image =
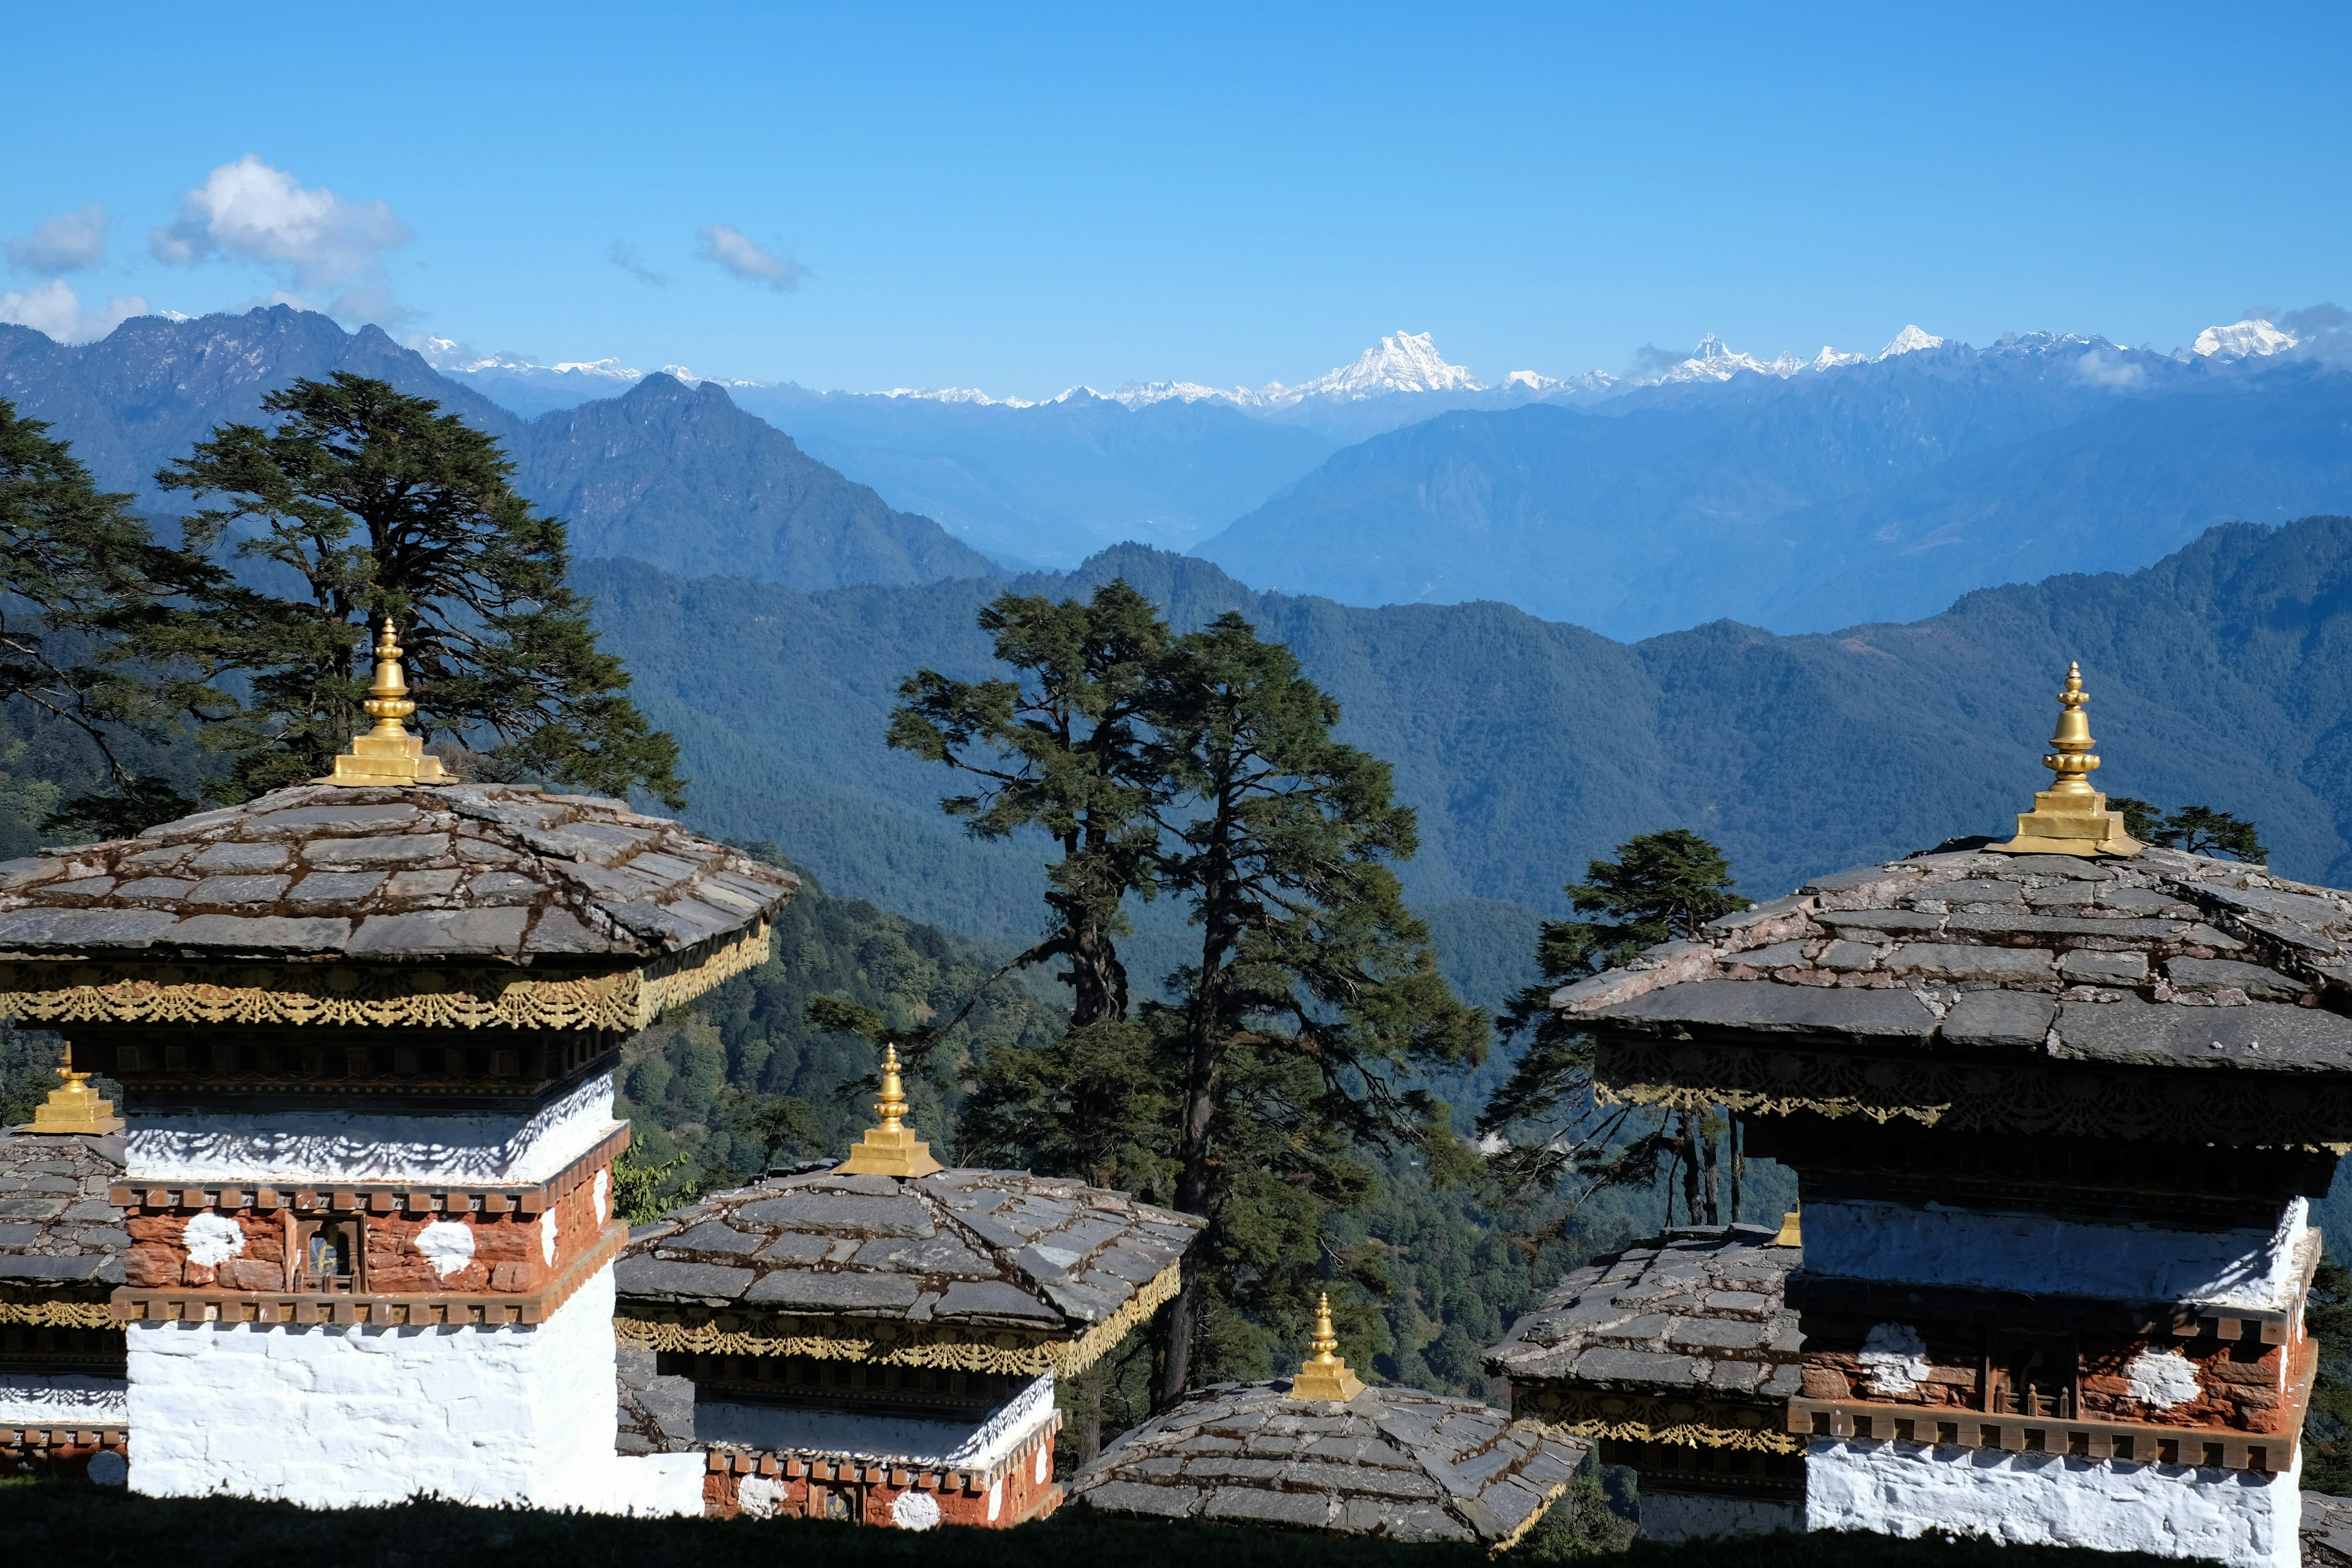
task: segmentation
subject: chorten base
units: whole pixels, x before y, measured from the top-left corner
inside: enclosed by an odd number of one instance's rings
[[[2301,1452],[2289,1470],[2277,1474],[2175,1465],[2084,1459],[2066,1455],[1967,1449],[1889,1441],[1814,1441],[1807,1451],[1805,1526],[1810,1531],[1864,1531],[1911,1538],[1933,1531],[1990,1538],[2005,1544],[2041,1544],[2214,1561],[2238,1568],[2298,1568]]]
[[[431,1328],[155,1321],[128,1324],[129,1418],[139,1438],[131,1457],[131,1489],[150,1496],[237,1495],[331,1508],[394,1503],[422,1495],[470,1503],[654,1513],[700,1512],[698,1468],[670,1456],[625,1460],[618,1457],[613,1268],[604,1267],[542,1324]]]

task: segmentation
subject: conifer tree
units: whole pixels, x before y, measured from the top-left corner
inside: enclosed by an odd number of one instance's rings
[[[157,542],[144,523],[129,510],[130,496],[101,491],[65,442],[50,438],[47,423],[20,416],[10,403],[0,399],[0,702],[20,702],[82,731],[104,757],[118,793],[173,816],[187,804],[160,780],[135,776],[118,761],[110,738],[121,724],[152,725],[168,720],[173,699],[189,699],[197,689],[177,682],[165,690],[108,658],[135,636],[153,634],[177,618],[169,599],[217,577],[203,563]]]
[[[1150,602],[1122,580],[1098,587],[1087,602],[1004,594],[980,612],[980,627],[993,634],[996,658],[1023,673],[1021,680],[956,681],[925,668],[903,682],[887,738],[889,744],[972,775],[976,792],[942,799],[942,809],[963,819],[974,837],[1001,840],[1024,828],[1041,828],[1056,842],[1060,858],[1048,868],[1047,903],[1056,923],[1045,940],[1016,957],[1006,968],[1058,960],[1073,993],[1072,1029],[1123,1021],[1129,1011],[1129,980],[1116,946],[1127,928],[1120,905],[1129,892],[1149,898],[1157,889],[1149,871],[1159,837],[1150,813],[1160,784],[1145,743],[1143,719],[1150,671],[1169,647],[1169,630]]]
[[[322,774],[363,719],[370,631],[388,616],[395,621],[422,731],[481,751],[476,768],[486,777],[542,776],[619,795],[638,788],[682,806],[675,742],[650,728],[625,694],[629,679],[617,659],[598,650],[583,603],[564,585],[569,547],[562,521],[537,514],[510,484],[512,468],[493,438],[383,382],[338,372],[327,382],[302,380],[263,399],[276,427],[227,424],[157,477],[161,485],[214,503],[184,520],[191,552],[228,553],[248,563],[241,580],[215,568],[181,589],[190,613],[143,627],[125,643],[124,657],[200,670],[214,690],[240,693],[205,722],[199,738],[228,761],[217,794],[231,800]]]
[[[1392,801],[1389,765],[1333,738],[1339,706],[1304,675],[1288,647],[1263,641],[1236,613],[1179,640],[1156,673],[1151,710],[1168,785],[1163,879],[1188,902],[1200,934],[1199,961],[1174,979],[1178,1000],[1160,1016],[1182,1072],[1175,1132],[1176,1205],[1211,1219],[1162,1324],[1157,1396],[1164,1405],[1181,1396],[1190,1381],[1196,1339],[1213,1330],[1211,1269],[1242,1278],[1251,1235],[1294,1204],[1349,1179],[1344,1141],[1416,1142],[1437,1162],[1451,1163],[1456,1147],[1440,1104],[1393,1081],[1398,1069],[1481,1060],[1487,1033],[1485,1016],[1456,1000],[1436,968],[1425,929],[1406,911],[1391,865],[1417,850],[1414,813]],[[1281,1192],[1287,1168],[1304,1165],[1301,1192]]]
[[[1541,979],[1515,996],[1499,1024],[1505,1036],[1528,1036],[1528,1051],[1480,1114],[1480,1132],[1493,1135],[1521,1122],[1544,1126],[1549,1135],[1497,1156],[1494,1171],[1506,1188],[1523,1194],[1549,1188],[1571,1168],[1580,1170],[1589,1191],[1610,1184],[1649,1180],[1661,1163],[1686,1157],[1685,1206],[1696,1224],[1701,1202],[1702,1128],[1696,1112],[1685,1112],[1678,1129],[1670,1119],[1644,1128],[1631,1108],[1592,1118],[1592,1050],[1589,1034],[1554,1011],[1549,1001],[1556,989],[1618,965],[1653,944],[1696,936],[1706,922],[1748,906],[1736,893],[1728,862],[1717,846],[1685,828],[1639,836],[1616,847],[1617,860],[1590,860],[1585,882],[1565,888],[1577,913],[1598,918],[1546,921],[1536,953]]]

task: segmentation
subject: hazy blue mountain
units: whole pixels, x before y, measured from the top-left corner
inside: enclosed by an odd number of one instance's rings
[[[812,589],[861,583],[905,584],[997,574],[992,563],[926,518],[897,511],[870,489],[803,452],[793,439],[739,407],[714,384],[693,388],[658,373],[641,381],[624,396],[549,413],[528,424],[516,442],[521,489],[569,521],[574,552],[583,557],[627,554],[685,574],[728,573]]]
[[[2277,521],[2352,508],[2352,377],[2306,362],[2241,364],[2178,361],[2085,340],[2042,337],[1977,350],[1960,344],[1801,376],[1642,388],[1583,409],[1547,404],[1507,412],[1456,412],[1359,444],[1196,550],[1251,583],[1362,604],[1498,600],[1620,636],[1643,636],[1724,616],[1791,631],[1926,614],[1968,589],[2071,570],[2137,569],[2225,520]]]
[[[132,318],[100,342],[68,347],[30,328],[0,324],[0,394],[26,416],[49,421],[106,488],[131,493],[149,510],[175,515],[187,509],[187,498],[158,490],[152,475],[224,422],[257,420],[264,395],[303,378],[320,379],[340,369],[387,381],[404,392],[435,398],[478,427],[512,442],[525,422],[470,388],[448,381],[372,324],[348,333],[325,315],[278,306],[176,321],[158,316]]]
[[[994,564],[923,517],[902,512],[802,451],[789,437],[734,406],[716,385],[691,391],[665,374],[638,381],[625,395],[527,420],[449,378],[371,325],[348,333],[327,317],[282,306],[193,320],[134,318],[98,342],[68,347],[27,328],[0,325],[0,393],[27,416],[49,421],[106,487],[132,493],[143,508],[163,516],[187,510],[188,498],[158,490],[152,475],[224,422],[258,420],[264,395],[296,381],[351,370],[429,398],[504,441],[526,496],[572,520],[575,553],[631,555],[691,573],[724,571],[815,589],[862,582],[912,583],[997,574]]]
[[[1345,710],[1345,734],[1394,763],[1400,796],[1419,808],[1424,848],[1403,873],[1412,900],[1452,946],[1448,969],[1487,993],[1521,972],[1535,915],[1561,910],[1560,886],[1632,834],[1686,825],[1725,844],[1747,891],[1770,897],[1819,872],[1932,845],[1950,836],[2004,831],[2036,787],[2065,661],[2083,660],[2109,789],[2168,804],[2202,803],[2256,820],[2284,873],[2343,884],[2352,870],[2352,519],[2313,519],[2282,529],[2218,528],[2152,568],[1980,591],[1926,621],[1786,637],[1726,621],[1630,645],[1494,603],[1366,608],[1248,590],[1209,563],[1132,546],[1104,553],[1075,574],[1016,579],[1024,591],[1069,594],[1122,574],[1190,626],[1233,607],[1294,648]],[[995,939],[1026,938],[1037,923],[1038,847],[971,841],[936,809],[949,777],[880,743],[898,679],[920,666],[968,678],[995,672],[971,616],[995,586],[970,582],[804,595],[736,579],[682,579],[630,561],[583,565],[607,644],[629,661],[640,702],[683,742],[698,823],[735,837],[773,837],[833,887],[940,925]],[[1150,953],[1174,955],[1184,939],[1160,909],[1140,911]]]
[[[1129,539],[1181,549],[1208,536],[1316,468],[1339,443],[1314,431],[1267,422],[1222,402],[1167,400],[1132,408],[1080,390],[1059,400],[1025,406],[866,395],[817,394],[789,386],[730,388],[739,404],[793,434],[809,453],[884,494],[893,505],[936,518],[960,539],[1002,560],[1068,567],[1108,546]]]

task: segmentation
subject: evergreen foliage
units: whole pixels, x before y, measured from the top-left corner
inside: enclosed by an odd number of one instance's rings
[[[153,728],[163,720],[157,691],[107,655],[132,637],[151,636],[181,619],[168,604],[173,595],[209,582],[213,574],[182,552],[162,546],[129,508],[130,496],[100,491],[89,472],[42,421],[20,417],[12,404],[0,399],[0,705],[22,705],[75,730],[96,750],[118,791],[127,796],[154,798],[161,782],[126,768],[110,739],[124,723]],[[37,780],[18,784],[0,775],[0,812],[16,827],[37,826],[58,803],[55,784]],[[0,751],[0,763],[13,771],[23,764],[24,749],[20,742]]]
[[[974,775],[980,793],[942,799],[942,810],[964,819],[975,838],[1003,840],[1024,828],[1043,829],[1061,852],[1047,872],[1046,903],[1055,923],[1050,935],[1012,961],[1017,967],[1058,959],[1074,998],[1070,1026],[1077,1030],[1126,1018],[1129,982],[1114,940],[1128,930],[1120,906],[1130,892],[1149,898],[1157,887],[1150,874],[1158,837],[1149,812],[1164,788],[1144,748],[1142,731],[1151,673],[1167,654],[1169,630],[1150,604],[1122,581],[1099,586],[1087,603],[1005,594],[980,612],[979,626],[993,637],[996,659],[1024,673],[1024,680],[960,681],[925,668],[904,681],[887,736],[889,745]]]
[[[1730,1125],[1689,1110],[1664,1117],[1628,1106],[1604,1110],[1594,1097],[1591,1037],[1551,1007],[1550,997],[1558,988],[1620,965],[1649,946],[1696,936],[1705,923],[1748,905],[1730,890],[1736,882],[1719,847],[1688,829],[1675,828],[1637,837],[1617,847],[1617,859],[1589,861],[1586,882],[1566,888],[1574,910],[1597,919],[1545,921],[1537,952],[1542,978],[1515,996],[1500,1021],[1506,1037],[1528,1039],[1528,1047],[1478,1118],[1482,1134],[1519,1137],[1489,1167],[1506,1190],[1526,1196],[1573,1177],[1580,1199],[1607,1185],[1653,1181],[1662,1163],[1680,1163],[1685,1173],[1685,1213],[1697,1224],[1703,1191],[1709,1223],[1720,1223],[1715,1142]]]
[[[2323,1258],[2316,1268],[2305,1309],[2305,1329],[2318,1344],[2319,1361],[2306,1412],[2302,1476],[2304,1489],[2339,1497],[2352,1496],[2352,1269],[2336,1259]]]
[[[2193,855],[2226,858],[2254,864],[2265,864],[2270,857],[2253,824],[2229,813],[2215,811],[2203,805],[2189,805],[2168,816],[2159,807],[2134,797],[2113,797],[2109,807],[2124,814],[2126,831],[2142,843],[2179,849]]]
[[[639,788],[682,805],[675,742],[650,728],[624,693],[629,679],[618,658],[598,649],[584,603],[563,582],[570,564],[562,521],[535,513],[509,484],[512,468],[494,438],[385,383],[339,372],[328,382],[304,380],[263,400],[277,427],[227,424],[156,478],[163,487],[215,501],[184,521],[192,552],[224,552],[247,566],[237,576],[192,555],[178,597],[186,613],[140,624],[122,645],[117,665],[195,668],[210,684],[181,703],[202,722],[202,743],[225,756],[226,774],[208,793],[231,801],[323,773],[362,721],[369,627],[395,621],[423,731],[457,743],[495,742],[472,766],[481,777],[544,777],[619,795]]]

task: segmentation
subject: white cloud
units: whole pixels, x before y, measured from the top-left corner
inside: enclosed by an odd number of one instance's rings
[[[151,232],[150,247],[159,261],[189,266],[217,254],[277,268],[284,280],[301,289],[343,289],[331,309],[338,315],[380,320],[403,314],[372,273],[384,252],[409,243],[415,233],[382,201],[347,202],[324,187],[304,188],[292,174],[250,155],[214,169],[203,184],[183,197],[179,221]]]
[[[52,217],[40,225],[28,235],[7,242],[6,252],[10,265],[20,271],[56,274],[89,267],[102,259],[110,218],[102,206],[96,204]]]
[[[788,293],[813,273],[795,259],[768,252],[731,226],[713,224],[698,231],[703,258],[719,265],[740,279]]]
[[[127,318],[151,313],[146,300],[138,296],[112,297],[102,310],[85,310],[74,290],[61,279],[52,279],[26,289],[0,292],[0,321],[31,327],[61,342],[75,343],[104,337]]]

